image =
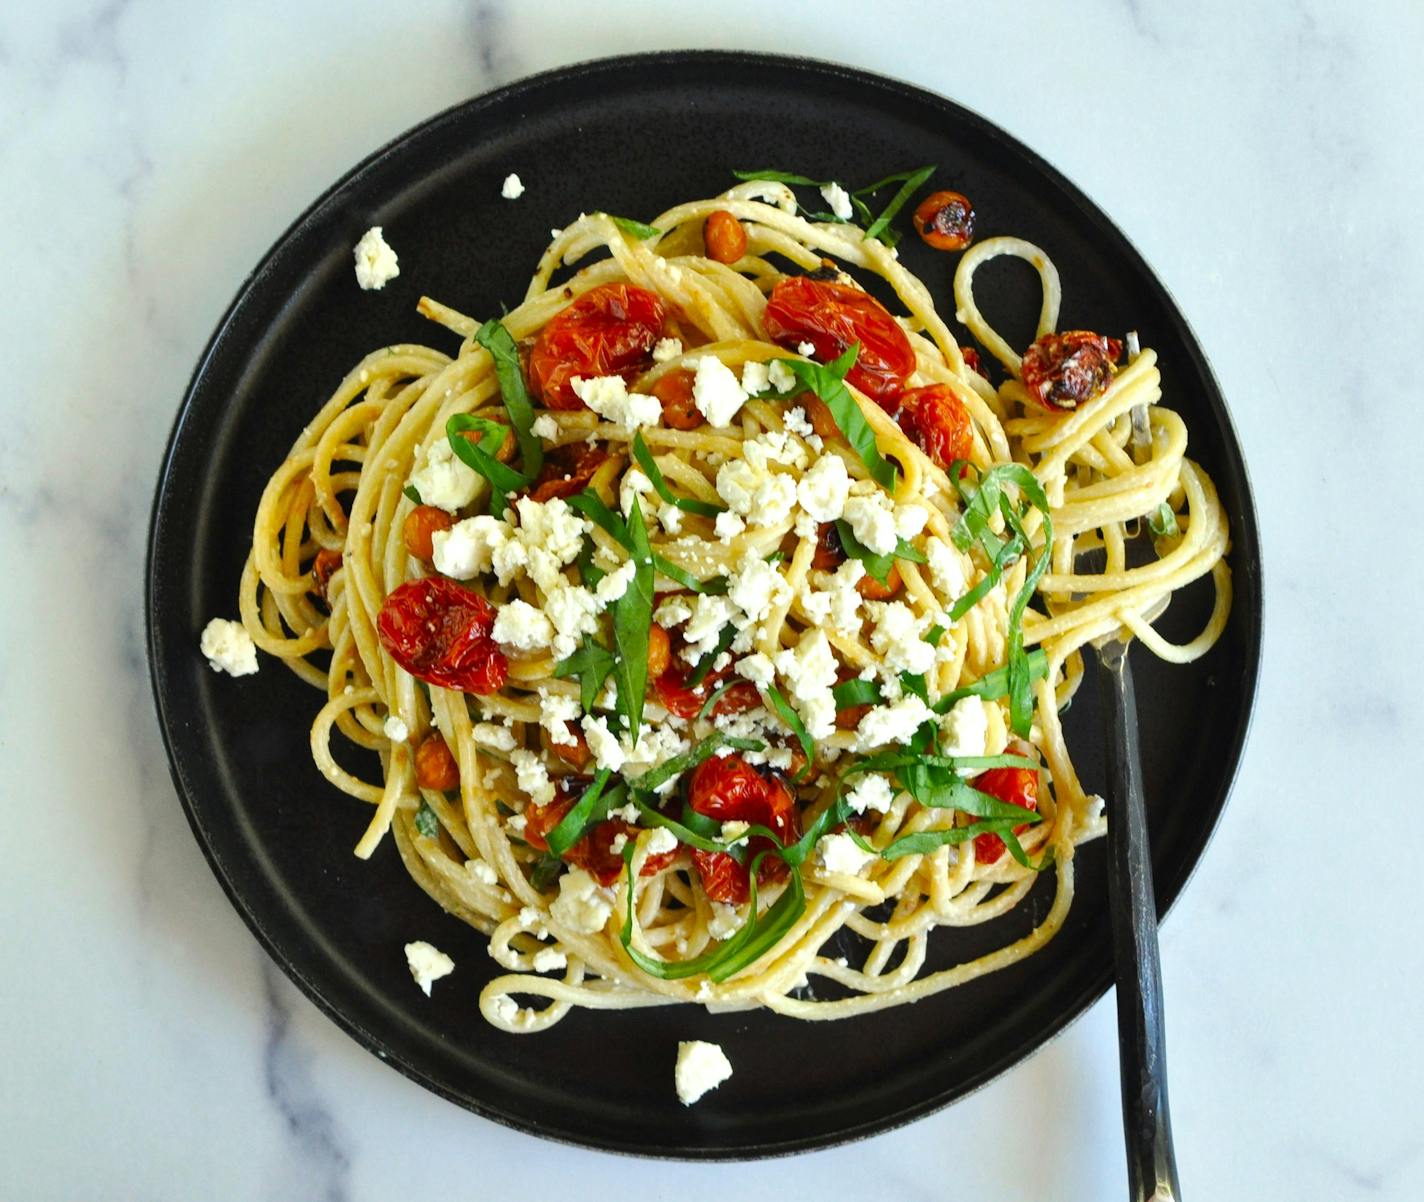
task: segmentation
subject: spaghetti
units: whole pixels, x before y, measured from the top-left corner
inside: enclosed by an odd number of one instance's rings
[[[372,807],[355,854],[368,858],[389,833],[414,880],[445,909],[486,934],[503,973],[481,991],[481,1013],[504,1031],[542,1031],[577,1006],[608,1009],[680,1002],[767,1007],[803,1019],[831,1019],[923,998],[1019,960],[1052,939],[1072,903],[1074,846],[1104,831],[1100,800],[1083,792],[1057,716],[1081,681],[1083,645],[1124,628],[1167,661],[1200,657],[1223,632],[1231,599],[1227,523],[1210,478],[1188,458],[1185,423],[1162,404],[1156,354],[1081,331],[1058,333],[1059,277],[1044,251],[1015,237],[971,244],[955,272],[956,317],[1007,372],[997,389],[890,246],[847,222],[803,217],[785,183],[751,178],[718,197],[675,206],[647,225],[586,214],[553,237],[518,308],[484,325],[428,298],[419,311],[462,338],[456,354],[402,344],[366,355],[312,420],[264,489],[240,589],[241,620],[255,642],[326,695],[310,731],[313,758],[332,785]],[[1037,340],[1022,357],[989,325],[974,302],[976,269],[1001,254],[1027,261],[1043,281]],[[1018,906],[1042,872],[1056,881],[1052,906],[1030,933],[970,962],[925,972],[931,931],[989,921]],[[1175,590],[1210,573],[1217,601],[1204,631],[1184,646],[1166,642],[1149,619]],[[338,762],[335,736],[380,758],[380,778],[363,780]],[[904,313],[896,318],[848,273],[874,280]],[[823,1001],[800,988],[814,974],[837,985]],[[1129,546],[1152,537],[1154,558],[1130,567]]]

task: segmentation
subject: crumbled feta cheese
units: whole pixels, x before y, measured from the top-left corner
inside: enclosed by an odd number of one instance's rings
[[[858,582],[866,575],[865,565],[860,560],[848,559],[840,565],[832,576],[829,591],[831,628],[840,632],[857,631],[861,625],[860,610],[862,599],[857,589]]]
[[[768,370],[769,383],[779,392],[783,393],[790,392],[796,385],[796,375],[784,360],[775,360],[770,363]]]
[[[574,563],[582,549],[584,536],[591,530],[590,522],[569,506],[565,500],[557,497],[541,503],[525,495],[516,502],[515,507],[519,517],[518,537],[532,557],[536,549],[544,550],[558,566]]]
[[[531,425],[531,432],[537,437],[544,440],[552,440],[558,436],[560,429],[558,422],[548,413],[543,413],[538,416]]]
[[[851,481],[843,460],[836,453],[819,457],[806,475],[802,477],[797,487],[798,502],[805,513],[819,523],[835,521],[843,516],[849,495]]]
[[[630,559],[601,579],[595,589],[595,598],[600,607],[605,607],[619,600],[627,591],[636,573],[636,564]]]
[[[396,744],[405,743],[409,737],[409,729],[406,723],[399,717],[395,715],[389,715],[383,725],[383,733],[387,739]]]
[[[682,635],[693,660],[714,650],[724,627],[733,620],[732,602],[726,597],[709,594],[697,594],[692,601],[691,613]]]
[[[882,813],[888,811],[893,803],[896,793],[885,774],[871,772],[861,776],[846,795],[847,804],[855,813],[864,813],[868,810]]]
[[[452,512],[469,504],[477,493],[480,476],[455,455],[447,438],[442,437],[433,442],[425,453],[423,463],[411,474],[410,483],[419,493],[424,503]]]
[[[708,933],[715,940],[725,940],[735,933],[743,924],[742,916],[738,907],[727,903],[711,902],[712,916],[708,923]]]
[[[923,673],[929,671],[936,661],[935,648],[922,637],[927,622],[902,601],[892,601],[879,606],[879,617],[870,639],[872,648],[881,656],[886,667],[895,672]]]
[[[786,410],[783,416],[783,422],[787,431],[799,435],[804,438],[816,437],[814,427],[807,416],[804,408],[797,406]],[[773,366],[784,366],[781,361],[777,361]]]
[[[468,872],[479,882],[488,886],[494,886],[498,880],[498,874],[492,865],[481,859],[467,861],[466,867]]]
[[[761,623],[773,608],[790,600],[791,588],[774,564],[767,563],[754,552],[749,550],[729,578],[727,598],[745,613],[748,626]],[[739,630],[745,625],[739,622]]]
[[[619,485],[619,506],[625,518],[631,515],[633,504],[636,498],[645,515],[649,509],[641,498],[654,494],[654,488],[649,477],[638,468],[634,467],[626,471]]]
[[[941,724],[941,753],[946,756],[956,757],[981,756],[986,755],[989,729],[989,720],[986,705],[980,698],[973,696],[960,698],[945,716]]]
[[[621,832],[615,836],[610,845],[610,850],[613,855],[621,855],[628,842],[628,835]]]
[[[214,672],[225,672],[234,677],[252,674],[258,671],[255,643],[239,621],[215,618],[208,622],[200,636],[200,649]]]
[[[895,530],[898,537],[907,541],[921,533],[928,521],[929,513],[925,507],[914,503],[908,503],[896,507],[894,512]]]
[[[679,1047],[675,1073],[675,1081],[678,1098],[684,1106],[691,1106],[708,1092],[715,1089],[732,1075],[732,1068],[720,1045],[703,1041],[681,1041]]]
[[[889,704],[874,707],[864,715],[857,729],[856,750],[867,751],[884,746],[905,743],[911,738],[920,725],[934,717],[933,711],[917,695],[909,694]]]
[[[653,856],[675,851],[679,844],[677,837],[667,828],[659,826],[652,831],[647,842],[647,856]]]
[[[433,560],[436,570],[454,579],[467,580],[492,569],[496,552],[508,544],[514,536],[514,529],[510,524],[488,515],[480,515],[458,522],[448,530],[437,530],[432,534]]]
[[[820,188],[821,194],[835,216],[844,221],[849,221],[853,215],[853,210],[850,194],[837,182],[833,181]]]
[[[890,498],[878,489],[866,493],[850,496],[845,504],[844,517],[848,521],[857,540],[874,554],[881,555],[892,553],[898,544],[894,508]]]
[[[404,949],[410,971],[415,981],[428,998],[431,994],[431,987],[433,982],[450,974],[455,968],[454,960],[426,941],[415,941],[405,945]]]
[[[540,755],[532,751],[523,748],[511,751],[510,762],[515,767],[517,784],[520,790],[526,793],[535,804],[546,805],[554,799],[555,790],[550,780],[545,763]]]
[[[772,684],[774,677],[774,667],[770,658],[761,652],[740,659],[736,666],[736,672],[747,680],[762,688]]]
[[[355,272],[361,290],[379,290],[390,280],[399,275],[398,257],[384,239],[381,226],[372,226],[362,237],[354,248]]]
[[[686,621],[692,617],[692,610],[683,595],[675,595],[660,604],[654,614],[654,620],[667,631]]]
[[[675,505],[668,503],[664,503],[657,509],[657,517],[664,530],[671,535],[677,535],[681,530],[683,519],[683,512]]]
[[[927,564],[933,585],[947,608],[964,594],[968,584],[961,555],[949,544],[933,535],[926,540],[925,549]]]
[[[508,200],[517,199],[522,196],[526,189],[518,174],[510,173],[504,179],[501,190],[501,197]]]
[[[599,930],[606,924],[612,911],[612,894],[601,886],[582,868],[572,868],[561,877],[559,894],[550,907],[551,917],[557,922],[578,933],[589,934]]]
[[[734,373],[716,356],[704,355],[697,362],[693,390],[694,404],[711,426],[720,428],[729,425],[748,397]]]
[[[729,511],[741,516],[750,526],[766,528],[784,525],[790,518],[797,496],[797,484],[791,476],[772,472],[752,459],[744,457],[725,463],[719,468],[716,480],[717,493],[728,505]]]
[[[577,649],[584,634],[591,634],[597,630],[600,608],[593,592],[578,586],[567,586],[556,590],[546,599],[544,611],[557,632],[551,645],[556,660],[565,659]]]
[[[575,377],[570,381],[575,394],[593,411],[619,426],[630,429],[658,424],[662,411],[661,404],[656,397],[646,394],[628,392],[626,383],[621,376],[612,375],[588,378]]]
[[[786,682],[801,719],[812,739],[827,739],[835,730],[836,708],[832,694],[837,675],[838,665],[825,633],[819,629],[805,631],[796,647],[782,650],[775,655],[775,666]]]
[[[664,338],[657,341],[652,352],[653,360],[658,363],[668,362],[680,356],[683,352],[683,344],[678,338]]]
[[[838,833],[825,836],[816,843],[816,853],[819,861],[827,872],[856,876],[877,857],[873,854],[863,851],[849,834]]]
[[[472,736],[476,743],[495,750],[506,752],[511,751],[516,745],[516,740],[512,731],[508,726],[490,722],[476,723],[472,729]]]
[[[606,768],[613,772],[619,772],[627,758],[618,738],[609,731],[607,718],[590,715],[585,715],[581,723],[589,749],[598,768]]]
[[[808,358],[814,358],[816,351],[815,345],[809,341],[800,341],[797,347],[797,353],[802,356]]]
[[[746,530],[746,521],[742,516],[731,510],[725,510],[718,514],[714,522],[714,531],[718,538],[725,541],[729,541],[735,538]]]
[[[569,723],[577,722],[581,714],[579,703],[575,698],[540,688],[538,692],[540,707],[540,724],[547,733],[551,745],[575,745],[577,740],[569,728]]]
[[[515,599],[499,607],[492,630],[492,637],[497,643],[523,651],[531,651],[548,647],[554,638],[554,626],[540,610],[520,599]]]
[[[800,605],[809,625],[820,626],[826,623],[830,617],[832,604],[832,593],[815,590],[809,583],[803,587],[799,597]]]
[[[561,970],[567,968],[567,957],[565,953],[557,948],[545,947],[535,953],[532,960],[532,966],[535,972],[543,973]]]
[[[765,363],[754,361],[747,361],[743,365],[740,383],[744,392],[751,396],[766,392],[770,388],[769,369]]]

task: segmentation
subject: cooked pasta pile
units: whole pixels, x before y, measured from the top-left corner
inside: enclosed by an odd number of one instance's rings
[[[390,832],[410,875],[445,909],[486,934],[503,973],[480,993],[482,1015],[504,1031],[542,1031],[575,1007],[620,1008],[677,1002],[765,1007],[808,1020],[837,1018],[923,998],[1019,960],[1052,939],[1072,903],[1074,846],[1103,832],[1102,802],[1081,788],[1057,716],[1081,680],[1083,645],[1124,628],[1164,660],[1189,662],[1222,634],[1231,600],[1227,521],[1210,478],[1187,457],[1187,427],[1162,399],[1155,352],[1084,333],[1057,334],[1060,280],[1046,252],[1017,238],[986,238],[963,253],[953,283],[957,319],[1003,370],[996,388],[889,245],[844,221],[806,219],[785,184],[751,179],[714,198],[679,205],[644,225],[583,214],[550,242],[519,307],[485,324],[425,298],[420,311],[461,338],[454,356],[413,344],[381,348],[360,361],[306,428],[263,492],[239,599],[251,638],[326,695],[310,730],[314,760],[333,785],[372,808],[355,853],[368,858]],[[973,300],[977,267],[1001,254],[1027,261],[1043,280],[1038,340],[1022,357],[987,324]],[[988,921],[1017,907],[1042,873],[1056,881],[1052,906],[1029,934],[945,971],[924,971],[932,931]],[[1210,573],[1217,601],[1205,629],[1185,646],[1169,643],[1148,624],[1165,597]],[[380,777],[363,780],[342,765],[344,743],[378,755]],[[1151,539],[1155,555],[1129,567],[1129,545]],[[839,985],[823,999],[802,988],[813,975]]]

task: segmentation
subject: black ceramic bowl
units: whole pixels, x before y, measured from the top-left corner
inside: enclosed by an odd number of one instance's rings
[[[421,292],[479,316],[519,299],[551,228],[594,208],[645,219],[672,203],[725,190],[734,168],[773,167],[860,183],[925,163],[940,165],[932,184],[969,193],[979,213],[979,236],[1013,232],[1046,247],[1064,276],[1063,328],[1138,329],[1160,355],[1166,401],[1188,419],[1192,453],[1214,476],[1231,517],[1236,600],[1228,632],[1210,656],[1184,668],[1136,658],[1157,894],[1163,909],[1176,898],[1216,824],[1243,747],[1258,672],[1261,602],[1258,542],[1248,481],[1225,406],[1202,353],[1164,288],[1110,220],[1042,159],[981,118],[938,96],[874,75],[823,63],[748,54],[682,53],[604,60],[540,75],[444,112],[378,151],[328,191],[283,235],[241,289],[202,356],[176,420],[154,503],[148,567],[147,617],[153,685],[177,788],[195,835],[237,910],[288,975],[357,1040],[413,1079],[480,1114],[531,1133],[629,1153],[706,1158],[783,1154],[874,1133],[941,1108],[1021,1060],[1102,995],[1112,977],[1102,846],[1080,851],[1076,903],[1059,937],[1029,961],[921,1003],[833,1024],[801,1023],[762,1012],[713,1016],[693,1007],[573,1014],[546,1035],[511,1037],[483,1024],[474,998],[494,968],[480,935],[444,914],[409,880],[390,841],[366,864],[350,854],[369,812],[330,788],[312,766],[306,739],[319,696],[269,659],[255,678],[215,676],[197,649],[207,619],[231,615],[260,489],[303,425],[353,363],[369,349],[395,342],[455,343],[414,312]],[[1030,339],[1039,293],[1031,272],[998,262],[978,277],[984,311],[1021,346]],[[690,1037],[722,1043],[736,1068],[733,1079],[695,1108],[678,1105],[671,1081],[677,1041]],[[979,928],[936,933],[931,959],[944,966],[1010,940],[1041,916],[1052,888],[1046,880],[1013,915]],[[380,292],[362,293],[353,280],[351,247],[375,223],[400,254],[401,275]],[[459,969],[427,999],[411,984],[401,945],[425,937],[453,955]],[[1103,782],[1094,699],[1088,687],[1068,715],[1069,735],[1087,787]],[[950,310],[952,260],[908,237],[901,252]],[[1175,600],[1162,628],[1179,636],[1199,628],[1211,604],[1204,582]],[[500,198],[500,181],[515,170],[529,189],[517,203]]]

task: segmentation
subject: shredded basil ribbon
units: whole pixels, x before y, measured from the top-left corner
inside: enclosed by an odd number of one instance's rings
[[[407,484],[402,490],[403,494],[416,505],[422,505],[423,501],[421,495],[414,485]]]
[[[658,228],[629,218],[606,214],[618,228],[640,240],[644,240],[659,236],[663,231]]]
[[[427,802],[422,801],[414,820],[418,832],[425,838],[435,838],[439,835],[440,825],[437,815]]]
[[[640,432],[634,435],[632,446],[634,456],[642,470],[647,475],[657,494],[662,500],[686,512],[706,517],[714,517],[725,511],[725,507],[707,502],[676,496],[666,482]]]
[[[835,524],[842,547],[848,557],[860,560],[865,566],[867,573],[883,584],[887,582],[889,573],[895,559],[903,559],[920,564],[927,562],[925,555],[902,538],[897,538],[897,544],[894,550],[886,554],[877,554],[864,545],[855,535],[849,521],[840,517]]]
[[[893,183],[903,181],[902,185],[880,215],[865,231],[865,238],[876,238],[887,241],[883,236],[891,222],[918,189],[935,172],[935,165],[928,165],[916,170],[890,176],[854,193],[856,197],[867,195]],[[893,247],[898,238],[887,243]]]
[[[1179,534],[1179,526],[1175,512],[1167,502],[1162,502],[1148,518],[1148,524],[1153,533],[1160,537],[1173,537]]]
[[[815,757],[815,746],[805,726],[795,710],[775,686],[767,684],[764,689],[765,695],[780,718],[791,730],[800,744],[804,753],[805,763],[795,779],[803,779],[809,772]]]
[[[455,455],[469,467],[488,480],[491,486],[490,513],[497,518],[502,516],[506,507],[508,494],[519,491],[532,482],[520,472],[499,461],[484,448],[490,444],[496,452],[511,433],[510,427],[491,419],[465,414],[455,414],[448,419],[446,427],[447,439]],[[478,442],[473,442],[462,435],[470,430],[478,434]]]
[[[582,646],[571,655],[556,664],[552,673],[557,677],[577,676],[580,681],[581,707],[584,712],[591,712],[607,678],[614,671],[615,659],[613,654],[589,635],[585,635]]]
[[[986,674],[978,680],[945,694],[934,705],[935,712],[942,714],[947,712],[953,705],[964,697],[975,696],[983,700],[995,700],[1008,695],[1009,679],[1007,667],[1001,667]],[[1047,653],[1041,648],[1037,648],[1027,654],[1026,658],[1030,681],[1036,681],[1046,676],[1048,666]]]
[[[899,241],[899,233],[888,227],[914,193],[937,170],[934,164],[917,169],[893,174],[871,184],[848,192],[851,203],[858,217],[868,225],[863,232],[863,239],[875,238],[892,247]],[[825,188],[838,181],[813,179],[804,175],[771,169],[751,171],[732,171],[733,176],[742,181],[766,181],[798,186]],[[872,218],[871,210],[862,198],[870,195],[894,183],[903,184],[878,218]],[[798,208],[812,220],[847,223],[845,219],[832,213],[808,211],[798,204]]]
[[[967,487],[955,472],[950,472],[964,502],[964,510],[951,535],[953,543],[964,552],[977,545],[990,561],[990,572],[950,609],[951,620],[956,620],[998,583],[1005,568],[1030,549],[1031,541],[1022,520],[1032,506],[1043,514],[1043,544],[1009,610],[1006,668],[1011,727],[1020,737],[1028,736],[1032,719],[1032,678],[1023,644],[1022,618],[1039,580],[1047,569],[1054,537],[1049,504],[1039,481],[1024,465],[1000,464],[981,474],[976,485]],[[1012,537],[1000,541],[988,525],[995,511],[1002,514]],[[1009,484],[1019,487],[1025,499],[1016,509],[1002,489]]]
[[[720,633],[715,647],[702,656],[685,682],[687,688],[693,690],[700,686],[718,657],[727,651],[737,632],[734,626],[728,625]]]
[[[593,492],[586,490],[568,499],[568,504],[597,524],[631,553],[631,543],[626,523]],[[719,595],[726,593],[729,582],[725,576],[712,577],[705,581],[699,580],[659,555],[653,555],[652,560],[655,571],[694,592]]]
[[[881,456],[873,433],[866,418],[844,383],[844,377],[855,363],[860,351],[860,343],[854,343],[833,362],[824,365],[799,359],[780,359],[803,386],[811,391],[825,403],[840,430],[861,460],[871,478],[889,492],[895,492],[896,470],[893,464]]]
[[[617,660],[614,671],[617,684],[619,710],[624,716],[630,739],[636,744],[639,738],[647,685],[649,635],[653,602],[654,563],[640,504],[635,496],[627,525],[630,552],[635,574],[625,591],[613,604],[614,644]]]
[[[589,786],[556,826],[549,832],[546,840],[551,853],[561,857],[583,836],[588,827],[603,819],[614,805],[620,803],[627,791],[626,786],[620,783],[612,789],[606,789],[611,775],[609,768],[599,770]]]
[[[651,794],[660,786],[684,772],[696,767],[716,753],[722,746],[738,750],[762,750],[765,746],[760,741],[728,736],[720,732],[716,732],[687,751],[665,761],[660,766],[633,780],[632,785],[637,794]]]
[[[503,404],[517,438],[521,452],[523,473],[527,481],[532,481],[539,475],[543,462],[543,441],[531,431],[535,418],[533,408],[524,380],[517,346],[506,328],[496,318],[485,322],[474,334],[475,341],[491,355],[500,387]]]

